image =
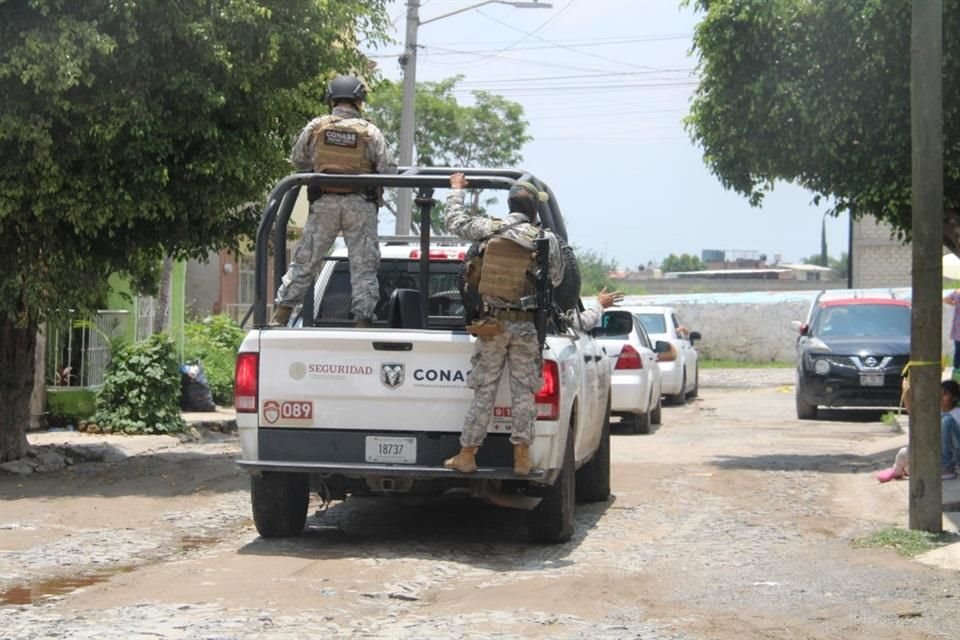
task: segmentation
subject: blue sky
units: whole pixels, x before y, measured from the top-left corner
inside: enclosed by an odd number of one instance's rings
[[[751,208],[744,197],[724,190],[707,168],[681,123],[696,85],[694,58],[689,55],[697,14],[677,0],[553,0],[549,9],[521,9],[494,3],[419,27],[418,81],[438,80],[462,73],[462,101],[470,102],[470,89],[492,90],[522,104],[534,139],[523,148],[523,166],[551,185],[565,215],[572,244],[596,251],[628,267],[659,261],[671,253],[700,253],[702,249],[751,250],[792,262],[820,251],[820,224],[827,207],[812,205],[813,193],[788,184],[779,184],[761,208]],[[388,9],[395,20],[395,43],[372,52],[385,77],[398,80],[403,76],[396,57],[402,50],[406,2],[394,0]],[[827,217],[829,253],[838,257],[847,247],[847,219]],[[478,0],[422,0],[421,21],[475,4]]]

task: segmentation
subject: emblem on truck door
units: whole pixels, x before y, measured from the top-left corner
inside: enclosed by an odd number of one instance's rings
[[[390,389],[395,389],[404,383],[405,375],[405,368],[403,363],[382,363],[381,368],[380,379],[383,385]]]

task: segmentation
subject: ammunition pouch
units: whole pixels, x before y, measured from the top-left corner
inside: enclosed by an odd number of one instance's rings
[[[483,339],[488,339],[504,333],[504,328],[502,324],[499,320],[492,318],[484,318],[475,320],[466,327],[467,332],[476,337]]]

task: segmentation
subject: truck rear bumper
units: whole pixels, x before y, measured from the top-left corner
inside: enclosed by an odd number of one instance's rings
[[[328,475],[341,475],[354,478],[385,477],[441,478],[463,480],[532,480],[542,482],[546,480],[546,474],[539,470],[532,471],[529,476],[519,476],[514,473],[512,468],[480,466],[476,473],[466,474],[440,467],[412,465],[397,465],[362,463],[293,462],[261,460],[254,461],[238,460],[236,465],[245,470],[251,472],[271,471],[305,473]]]

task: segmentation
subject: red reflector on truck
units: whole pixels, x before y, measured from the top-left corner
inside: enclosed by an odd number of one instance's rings
[[[259,353],[239,353],[236,361],[235,372],[234,407],[238,413],[256,413],[258,409],[258,385]]]
[[[560,389],[559,372],[557,363],[552,361],[544,361],[542,368],[543,384],[541,388],[535,395],[536,410],[537,414],[536,419],[541,420],[557,420],[559,413]]]

